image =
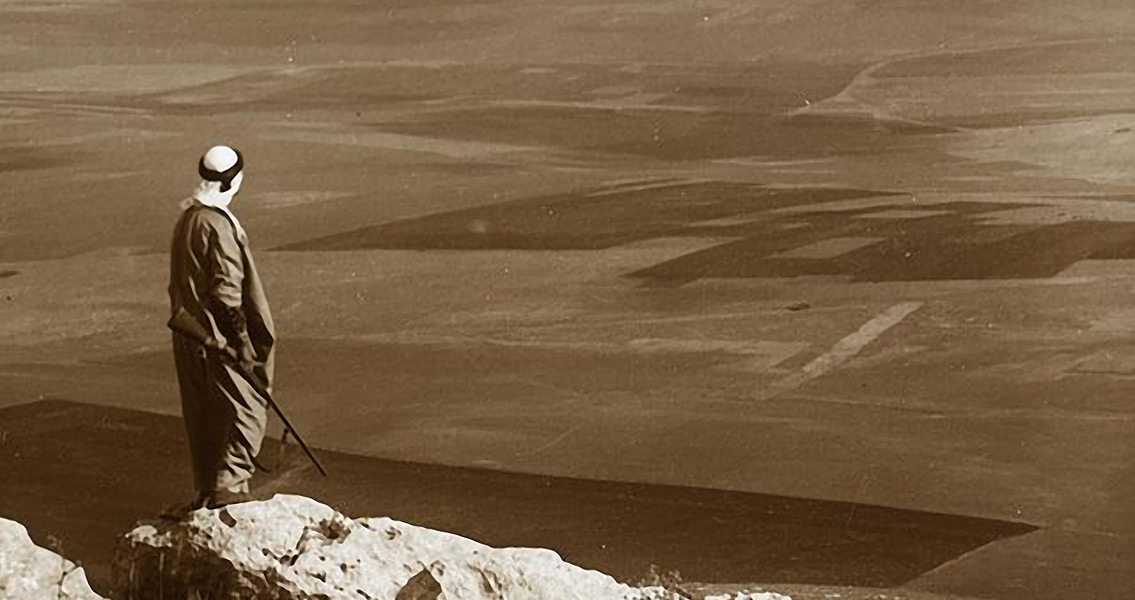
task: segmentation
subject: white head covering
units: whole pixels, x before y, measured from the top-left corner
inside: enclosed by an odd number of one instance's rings
[[[189,200],[207,206],[218,208],[226,212],[236,226],[239,235],[244,237],[244,231],[236,217],[229,209],[229,205],[239,190],[243,180],[243,160],[239,153],[230,147],[221,145],[210,148],[202,157],[199,164],[199,171],[203,178]],[[229,171],[236,169],[235,175]]]

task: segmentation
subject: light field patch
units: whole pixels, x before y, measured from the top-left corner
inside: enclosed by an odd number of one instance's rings
[[[887,210],[858,216],[855,218],[868,219],[896,219],[900,220],[928,218],[952,214],[948,211],[936,210],[900,209],[893,210]]]
[[[798,110],[797,114],[826,115],[959,127],[1014,126],[1018,124],[1042,122],[1071,115],[1094,114],[1135,110],[1135,79],[1130,40],[1091,40],[1027,43],[1003,47],[957,50],[949,49],[879,62],[864,70],[839,94]]]
[[[914,204],[926,205],[949,201],[944,198],[927,201],[907,194],[885,196],[879,195],[827,202],[804,204],[781,208],[774,211],[775,213],[788,215],[806,213],[829,213],[862,211],[872,209],[907,208]]]
[[[84,65],[19,72],[7,72],[0,81],[0,92],[147,93],[151,93],[227,79],[248,71],[248,68],[213,65],[180,64],[176,65]]]
[[[257,204],[274,209],[322,203],[341,199],[352,195],[345,192],[321,191],[280,191],[276,192],[257,193],[253,201]]]
[[[540,148],[506,144],[453,140],[376,131],[371,132],[348,130],[341,131],[303,130],[281,130],[261,135],[263,139],[293,142],[302,142],[338,146],[356,146],[376,149],[425,153],[439,155],[455,159],[472,159],[509,154],[540,152]]]
[[[984,129],[954,136],[945,147],[947,151],[959,157],[987,163],[1009,161],[1031,166],[1031,171],[1025,171],[1037,177],[1068,178],[1113,185],[1135,185],[1135,178],[1129,166],[1135,162],[1135,110],[1128,113],[1060,120],[1047,123]]]

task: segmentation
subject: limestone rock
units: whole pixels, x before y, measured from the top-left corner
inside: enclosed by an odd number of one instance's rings
[[[604,574],[570,565],[551,550],[512,548],[496,549],[459,536],[427,529],[385,518],[351,519],[318,502],[301,496],[279,495],[268,501],[239,504],[216,510],[197,510],[182,522],[164,521],[140,526],[121,539],[115,558],[115,598],[185,598],[266,599],[319,598],[329,600],[394,600],[398,598],[430,598],[431,591],[440,600],[679,600],[678,596],[659,588],[632,588]]]
[[[0,518],[0,597],[24,600],[104,600],[90,588],[83,569],[72,562],[47,549],[34,545],[25,527],[19,523]]]
[[[707,595],[706,600],[793,600],[787,596],[772,592],[758,592],[754,593],[748,592],[738,592],[734,595],[727,594],[721,595]]]

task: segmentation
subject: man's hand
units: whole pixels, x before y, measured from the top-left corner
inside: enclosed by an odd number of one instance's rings
[[[251,345],[245,344],[237,348],[237,359],[238,365],[243,372],[249,375],[254,375],[256,363],[255,360],[255,352]]]
[[[216,339],[210,336],[202,342],[207,351],[223,354],[228,351],[228,347]]]

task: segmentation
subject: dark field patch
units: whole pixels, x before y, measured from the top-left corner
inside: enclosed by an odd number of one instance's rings
[[[629,580],[646,572],[651,564],[665,565],[697,581],[764,581],[888,587],[902,584],[943,563],[996,540],[1028,533],[1037,528],[1026,524],[829,501],[681,487],[595,481],[401,462],[316,450],[331,476],[323,480],[311,470],[281,492],[312,496],[352,516],[386,516],[471,537],[494,546],[533,546],[553,548],[569,561]],[[115,408],[59,401],[42,401],[0,410],[0,421],[8,434],[0,451],[0,477],[8,484],[0,500],[0,514],[24,523],[40,544],[49,534],[57,537],[65,555],[84,564],[96,589],[105,589],[114,541],[138,521],[192,495],[183,423],[177,418]],[[270,466],[304,464],[298,449],[268,440],[261,456]],[[265,477],[258,486],[274,483]]]
[[[1033,107],[1025,105],[1011,107],[1011,110],[997,111],[960,116],[952,116],[941,121],[948,121],[952,127],[971,129],[992,129],[1010,127],[1026,124],[1042,124],[1071,119],[1081,119],[1085,120],[1098,117],[1108,117],[1120,112],[1125,113],[1135,111],[1135,100],[1130,105],[1121,107],[1111,106],[1092,107],[1078,106],[1059,107],[1047,106]],[[1117,131],[1113,134],[1121,135],[1127,132]]]
[[[629,275],[662,284],[677,285],[704,278],[777,278],[807,276],[843,276],[866,282],[1051,278],[1079,261],[1089,259],[1135,259],[1135,223],[1078,221],[1043,226],[1024,224],[982,224],[983,215],[1037,205],[962,202],[919,206],[924,212],[878,207],[826,212],[777,212],[782,208],[885,195],[881,192],[847,189],[769,189],[753,183],[662,181],[653,186],[614,188],[496,204],[378,225],[288,246],[282,249],[323,251],[377,249],[450,250],[597,250],[664,237],[744,238],[694,252]]]
[[[0,172],[8,171],[45,169],[66,164],[70,161],[34,148],[23,146],[0,147]]]
[[[459,109],[423,116],[399,123],[383,123],[377,127],[385,132],[449,139],[541,146],[646,157],[678,161],[709,160],[764,155],[786,158],[812,158],[893,152],[910,138],[953,131],[947,128],[913,126],[898,122],[809,116],[789,117],[760,111],[717,111],[697,112],[661,111],[637,108],[609,109],[593,107],[541,106],[503,106],[499,107]]]
[[[878,192],[848,189],[772,189],[753,184],[726,182],[673,182],[664,187],[645,189],[609,189],[587,194],[568,194],[496,204],[379,225],[284,247],[288,250],[432,249],[467,250],[508,249],[548,250],[602,249],[639,241],[672,236],[727,236],[735,234],[727,229],[696,227],[698,222],[799,205],[875,196]]]
[[[0,270],[0,279],[8,278],[13,277],[19,274],[19,271],[11,270]]]
[[[1025,206],[990,203],[949,203],[929,207],[949,214],[917,218],[855,218],[881,211],[877,208],[841,212],[792,215],[734,228],[732,234],[746,239],[699,251],[634,273],[635,277],[674,284],[705,278],[795,277],[809,275],[849,276],[853,281],[924,281],[980,279],[1027,279],[1052,277],[1083,259],[1135,259],[1135,223],[1079,221],[1046,226],[1018,225],[982,225],[974,219],[986,213]],[[877,242],[836,256],[808,258],[780,254],[836,238],[878,238]]]

